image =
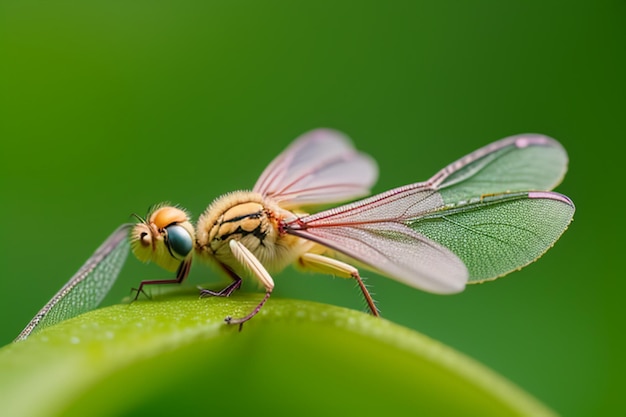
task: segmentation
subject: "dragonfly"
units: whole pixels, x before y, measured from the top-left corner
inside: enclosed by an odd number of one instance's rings
[[[213,264],[232,280],[220,290],[200,288],[200,296],[228,296],[241,287],[242,279],[256,279],[266,291],[263,298],[249,314],[241,317],[226,317],[224,322],[241,326],[256,315],[268,300],[274,288],[273,276],[292,263],[303,269],[356,280],[371,313],[379,317],[379,311],[360,275],[360,269],[366,269],[430,293],[451,294],[463,291],[466,285],[493,280],[523,267],[536,260],[555,244],[572,220],[576,208],[570,198],[551,190],[561,182],[567,170],[568,156],[563,146],[553,138],[539,134],[521,134],[495,141],[451,163],[426,181],[410,184],[368,197],[378,175],[378,166],[372,157],[358,150],[344,133],[330,129],[316,129],[300,136],[270,163],[251,190],[229,193],[214,200],[194,225],[188,212],[180,207],[162,203],[151,208],[145,218],[136,216],[139,222],[124,224],[114,231],[76,273],[33,318],[16,340],[26,339],[32,332],[96,308],[113,285],[130,250],[141,261],[154,263],[174,274],[172,279],[141,281],[136,291],[136,299],[148,285],[182,283],[189,274],[193,258]],[[315,208],[345,203],[340,206],[315,212]]]

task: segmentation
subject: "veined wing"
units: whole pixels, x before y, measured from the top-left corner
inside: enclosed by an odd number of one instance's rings
[[[308,217],[292,220],[284,226],[287,232],[321,244],[358,261],[372,269],[406,284],[429,292],[445,294],[462,291],[466,283],[474,283],[494,279],[527,265],[538,258],[556,242],[571,221],[574,211],[574,205],[566,196],[552,192],[521,192],[485,196],[470,200],[456,206],[445,206],[426,215],[394,221],[370,222],[359,222],[359,215],[352,211],[354,218],[347,219],[343,212],[335,224],[333,215],[327,215],[323,226],[308,221]]]
[[[356,150],[346,135],[330,129],[316,129],[301,136],[273,160],[271,164],[266,168],[252,190],[270,197],[279,203],[283,208],[290,209],[307,206],[341,202],[367,195],[378,177],[378,170],[375,161],[367,155]]]
[[[502,139],[477,150],[454,162],[437,173],[427,182],[429,187],[438,190],[445,203],[454,203],[482,195],[535,190],[539,191],[552,190],[561,182],[567,170],[568,157],[566,151],[559,142],[547,136],[538,134],[521,134]]]
[[[542,135],[519,135],[495,142],[474,152],[446,167],[426,182],[404,186],[363,200],[308,216],[287,221],[284,227],[287,232],[322,244],[357,260],[373,269],[407,284],[428,291],[442,293],[459,291],[466,282],[478,282],[496,278],[530,263],[552,246],[571,221],[574,211],[573,202],[558,193],[521,191],[550,189],[558,184],[566,171],[567,155],[559,143]],[[367,252],[365,246],[376,249]],[[451,256],[459,261],[451,263]],[[391,223],[397,229],[391,232]],[[458,264],[464,264],[464,272]]]
[[[406,222],[410,228],[448,248],[460,258],[469,270],[469,283],[476,283],[495,279],[527,265],[537,259],[553,246],[571,222],[575,209],[573,202],[567,197],[559,193],[544,191],[507,193],[479,197]]]
[[[534,134],[525,134],[508,137],[492,143],[469,154],[444,168],[427,181],[404,186],[346,205],[317,213],[302,219],[310,227],[321,227],[333,224],[342,224],[391,221],[404,223],[441,209],[448,204],[455,205],[482,195],[508,193],[520,191],[541,191],[550,190],[561,182],[567,169],[567,155],[563,147],[555,140],[546,136]]]
[[[370,269],[409,285],[432,293],[445,294],[457,293],[463,290],[468,280],[468,271],[461,259],[448,249],[402,224],[391,222],[380,222],[308,228],[293,222],[284,229],[289,233],[318,243],[357,261]]]
[[[286,220],[283,227],[286,232],[318,243],[356,260],[371,269],[411,286],[430,292],[443,294],[461,292],[469,278],[469,273],[463,262],[450,250],[408,227],[409,221],[444,206],[441,195],[421,184],[414,184],[388,191],[363,200],[303,217]]]
[[[34,317],[16,339],[16,341],[25,339],[34,331],[65,320],[96,308],[107,294],[115,281],[124,263],[129,251],[128,233],[133,224],[124,224],[114,231],[75,274]]]

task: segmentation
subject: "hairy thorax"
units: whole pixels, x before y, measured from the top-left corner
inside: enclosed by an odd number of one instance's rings
[[[236,239],[245,245],[265,267],[270,272],[279,271],[294,261],[311,247],[312,243],[296,237],[281,232],[279,226],[282,219],[293,216],[291,212],[280,208],[275,202],[257,193],[246,191],[240,191],[227,194],[215,200],[200,217],[198,221],[196,235],[196,252],[203,259],[217,261],[238,275],[242,275],[240,264],[234,257],[228,243],[231,239]]]

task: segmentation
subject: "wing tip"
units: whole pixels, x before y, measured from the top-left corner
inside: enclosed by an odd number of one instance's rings
[[[525,148],[531,146],[561,146],[559,142],[555,139],[549,136],[543,134],[535,133],[525,133],[523,134],[519,134],[512,137],[514,144],[517,148]]]
[[[352,141],[349,136],[345,133],[339,130],[333,128],[327,127],[318,127],[304,133],[299,137],[305,137],[311,140],[322,140],[332,138],[332,140],[336,140],[352,145]]]
[[[464,279],[446,281],[445,285],[438,287],[435,291],[434,289],[430,290],[424,290],[434,294],[443,295],[451,295],[460,293],[464,291],[468,281],[466,276]]]
[[[572,207],[575,207],[573,201],[568,197],[562,194],[556,192],[544,191],[532,191],[528,193],[528,197],[532,199],[549,199],[559,201]]]

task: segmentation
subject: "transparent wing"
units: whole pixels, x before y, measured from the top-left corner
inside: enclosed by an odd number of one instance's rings
[[[550,190],[560,183],[567,169],[567,154],[563,147],[555,140],[546,136],[534,134],[523,134],[509,137],[492,143],[469,154],[444,168],[427,181],[404,186],[346,205],[314,214],[303,219],[310,228],[338,224],[393,221],[403,223],[441,209],[448,205],[455,205],[483,195],[535,190],[539,191]]]
[[[318,242],[404,283],[424,290],[441,293],[458,291],[466,281],[477,282],[496,278],[530,263],[551,247],[567,227],[574,213],[573,202],[563,195],[543,191],[529,192],[523,190],[549,190],[560,182],[567,168],[567,154],[558,142],[545,136],[526,134],[503,139],[486,146],[449,165],[426,182],[407,185],[363,200],[308,216],[287,221],[284,228],[287,232]],[[364,244],[376,246],[379,255],[362,253]],[[395,224],[399,229],[390,232],[389,224]],[[460,271],[459,263],[464,265],[464,276]],[[440,287],[433,285],[438,280]]]
[[[129,251],[128,233],[132,224],[124,224],[114,231],[75,274],[34,317],[16,339],[16,341],[25,339],[34,331],[65,320],[96,308],[107,294],[115,281],[124,263]]]
[[[368,223],[346,226],[304,228],[290,227],[287,232],[315,242],[332,249],[357,261],[370,269],[409,285],[432,293],[449,294],[462,291],[468,279],[468,269],[455,254],[443,246],[402,224],[390,222]]]
[[[406,284],[426,291],[442,294],[460,292],[467,283],[475,283],[498,278],[531,263],[552,247],[571,222],[575,210],[572,201],[560,194],[551,192],[523,192],[519,193],[492,195],[466,202],[458,206],[448,207],[424,216],[398,223],[394,222],[355,223],[354,219],[348,224],[330,224],[320,227],[307,223],[307,217],[288,223],[287,232],[321,244],[358,261],[372,269]]]
[[[430,179],[426,184],[440,193],[445,203],[454,203],[485,194],[493,194],[535,190],[551,190],[561,182],[567,170],[568,156],[562,145],[552,138],[537,134],[521,134],[499,140],[475,151],[445,167]]]
[[[347,136],[337,131],[326,129],[317,129],[300,136],[267,167],[255,185],[252,191],[271,197],[286,209],[298,207],[341,202],[369,194],[370,187],[375,183],[378,175],[377,165],[371,157],[356,150]]]
[[[461,259],[469,271],[469,284],[495,279],[527,265],[537,259],[553,246],[571,222],[575,209],[571,200],[563,195],[552,192],[520,192],[485,196],[457,206],[438,211],[426,216],[407,222],[408,226],[419,233],[447,247]]]

